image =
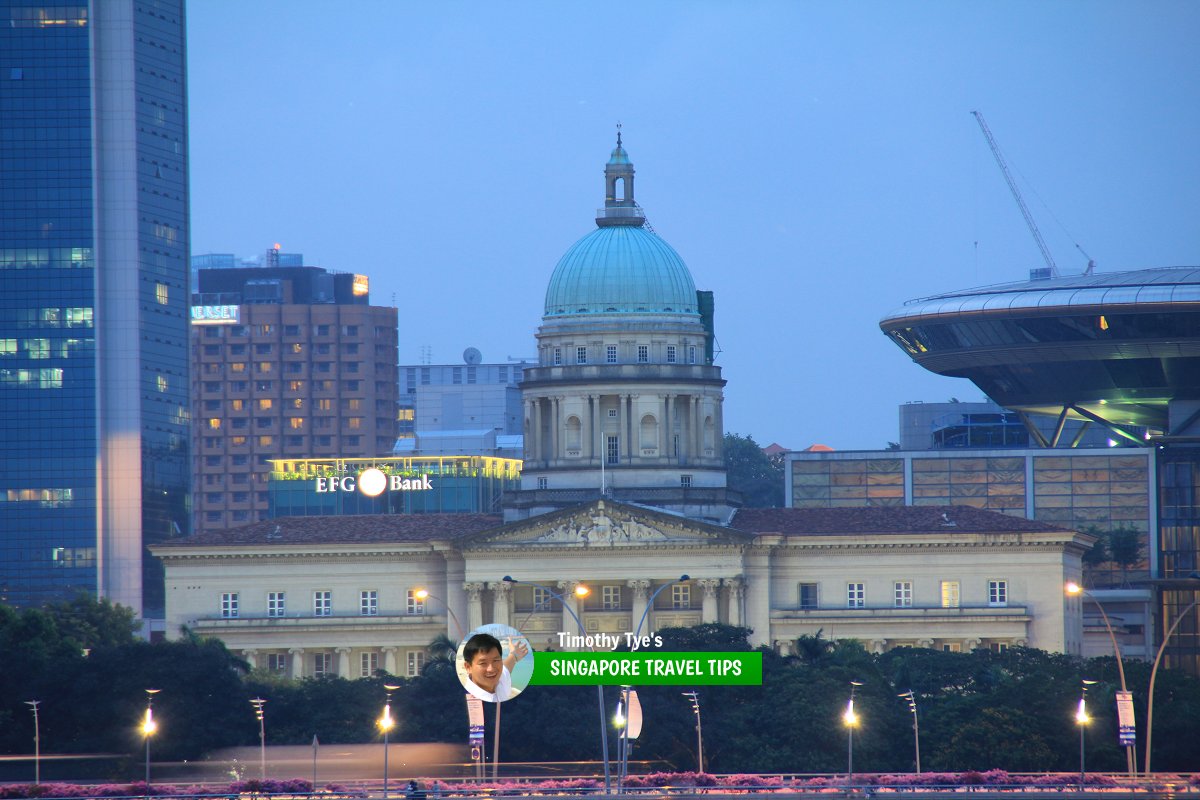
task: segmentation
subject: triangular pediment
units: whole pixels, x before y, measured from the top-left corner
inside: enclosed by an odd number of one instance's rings
[[[597,549],[651,547],[671,545],[742,545],[754,537],[743,532],[643,507],[606,500],[597,501],[512,523],[468,537],[462,544],[467,548],[578,548]]]

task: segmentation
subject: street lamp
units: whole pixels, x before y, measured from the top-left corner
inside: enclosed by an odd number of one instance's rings
[[[913,722],[915,753],[915,760],[916,772],[919,776],[921,772],[920,759],[919,734],[919,724],[917,707],[914,691],[911,689],[904,693],[899,694],[898,697],[907,699],[910,711],[913,717]]]
[[[37,700],[31,700],[24,703],[30,706],[33,714],[35,727],[34,743],[35,745],[35,785],[40,784],[40,728],[38,710],[41,701]]]
[[[1147,730],[1144,769],[1144,774],[1149,777],[1151,769],[1151,753],[1154,692],[1157,671],[1169,640],[1179,625],[1193,609],[1200,605],[1200,598],[1197,598],[1182,610],[1167,630],[1159,647],[1152,665],[1148,689],[1147,706]],[[1188,576],[1188,580],[1200,581],[1200,572],[1193,572]]]
[[[1075,721],[1079,729],[1080,739],[1080,787],[1085,783],[1085,730],[1091,719],[1087,712],[1086,703],[1086,696],[1089,686],[1094,685],[1097,681],[1084,679],[1082,683],[1082,689],[1075,717]]]
[[[1067,582],[1065,589],[1067,594],[1071,596],[1080,595],[1089,599],[1095,604],[1100,613],[1112,645],[1117,664],[1122,694],[1127,693],[1127,688],[1122,656],[1112,625],[1102,604],[1090,592],[1074,582]],[[1136,771],[1132,745],[1125,745],[1128,774],[1134,775]]]
[[[384,800],[388,797],[388,764],[389,734],[395,723],[391,713],[390,703],[392,692],[398,689],[398,685],[385,684],[386,697],[383,712],[377,723],[384,735],[384,763],[383,796]]]
[[[854,701],[856,689],[864,684],[857,681],[850,681],[851,693],[845,711],[842,716],[843,723],[848,730],[848,784],[853,781],[853,734],[860,721],[859,717],[854,708]]]
[[[144,717],[141,728],[145,741],[145,775],[144,782],[148,788],[150,784],[150,742],[151,736],[157,731],[157,724],[153,717],[152,710],[152,702],[155,694],[159,693],[162,690],[156,689],[145,689],[147,696],[147,704]]]
[[[264,707],[266,700],[261,698],[254,698],[249,701],[255,709],[256,715],[260,729],[259,733],[260,743],[260,779],[265,781],[265,718]]]
[[[415,597],[422,601],[429,599],[437,600],[442,603],[448,615],[454,624],[460,641],[464,640],[464,634],[463,629],[457,617],[446,601],[423,588],[418,588],[414,593]]]
[[[698,742],[698,770],[699,774],[704,774],[703,743],[700,704],[698,698],[698,692],[693,690],[688,692],[682,692],[681,694],[689,698],[696,718],[696,727]]]
[[[605,794],[609,794],[611,790],[611,781],[607,734],[608,736],[603,685],[597,684],[600,730],[604,768]],[[565,599],[561,594],[546,586],[533,582],[519,581],[506,574],[502,579],[505,583],[518,584],[523,583],[541,589],[553,598],[558,600],[566,611],[572,616],[578,627],[581,636],[586,636],[586,630],[579,616],[567,603]],[[584,598],[590,593],[590,589],[584,584],[578,584],[573,591],[576,598]]]

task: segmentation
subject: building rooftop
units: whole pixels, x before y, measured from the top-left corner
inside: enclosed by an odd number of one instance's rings
[[[453,540],[500,525],[502,521],[500,515],[453,513],[449,514],[407,514],[322,517],[282,517],[222,531],[214,531],[174,540],[162,546],[167,547],[249,546],[303,544],[377,544]]]
[[[864,534],[944,533],[1025,533],[1063,531],[1063,527],[967,506],[888,506],[860,508],[745,508],[738,510],[730,526],[754,534],[775,533],[792,536]]]

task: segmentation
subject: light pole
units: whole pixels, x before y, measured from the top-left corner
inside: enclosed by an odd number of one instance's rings
[[[33,714],[35,729],[34,741],[35,747],[35,785],[40,785],[40,729],[38,709],[41,701],[37,700],[31,700],[24,703],[30,706]]]
[[[1086,696],[1089,686],[1094,685],[1096,681],[1084,679],[1082,683],[1082,690],[1075,717],[1075,721],[1079,729],[1080,741],[1080,782],[1081,789],[1085,781],[1085,729],[1090,720],[1086,706]]]
[[[456,615],[449,605],[446,601],[423,588],[418,588],[414,593],[416,598],[423,601],[427,599],[432,599],[437,600],[442,603],[449,617],[453,622],[460,641],[462,641],[464,637],[463,629]]]
[[[249,701],[255,709],[257,719],[259,723],[260,753],[260,779],[265,781],[265,718],[264,707],[266,700],[257,697]]]
[[[617,793],[620,794],[623,786],[625,757],[625,749],[628,744],[628,738],[625,734],[628,723],[626,708],[627,707],[629,687],[621,687],[621,697],[618,702],[612,725],[618,730],[618,762]]]
[[[391,713],[390,703],[392,692],[400,687],[397,685],[385,684],[386,697],[383,712],[377,724],[384,734],[384,773],[382,793],[384,800],[388,797],[388,768],[389,734],[395,723]]]
[[[698,743],[698,770],[699,774],[704,774],[703,743],[701,716],[701,710],[698,698],[698,692],[694,690],[689,692],[682,692],[681,694],[689,698],[696,718],[696,727]]]
[[[898,697],[907,699],[909,707],[913,717],[914,742],[915,750],[915,765],[917,774],[921,774],[919,736],[919,725],[917,705],[915,701],[915,692],[911,689],[904,693],[899,694]]]
[[[1157,671],[1169,640],[1179,625],[1193,609],[1200,605],[1199,597],[1182,610],[1165,633],[1156,654],[1152,666],[1149,683],[1147,701],[1147,727],[1146,746],[1144,760],[1144,774],[1148,777],[1151,771],[1151,755],[1153,710],[1154,704],[1154,693]],[[1200,572],[1194,572],[1189,575],[1188,580],[1200,581]]]
[[[852,782],[853,776],[853,734],[860,720],[854,708],[854,701],[856,689],[864,684],[857,681],[850,681],[851,691],[845,712],[841,715],[848,732],[848,768],[847,773],[848,785]]]
[[[611,779],[607,735],[608,735],[604,696],[604,686],[597,684],[600,729],[604,775],[605,794],[609,794],[611,790]],[[572,616],[578,627],[581,636],[586,636],[586,630],[579,616],[568,604],[561,594],[546,586],[537,583],[526,581],[519,581],[507,575],[501,579],[505,582],[515,584],[523,583],[541,589],[560,602],[563,608]],[[586,596],[588,592],[587,588],[581,585],[576,588],[576,597]]]
[[[145,775],[144,782],[148,788],[150,784],[150,744],[151,736],[157,731],[157,724],[153,717],[152,710],[152,702],[155,694],[159,693],[162,690],[156,689],[145,689],[147,696],[147,704],[143,721],[141,728],[145,741]]]
[[[1092,601],[1100,612],[1104,624],[1112,645],[1117,664],[1122,693],[1127,693],[1127,688],[1122,656],[1112,625],[1102,604],[1090,592],[1074,582],[1068,582],[1065,588],[1068,595],[1080,595]],[[1126,745],[1127,773],[1132,776],[1136,774],[1136,767],[1134,761],[1134,749],[1132,745]]]

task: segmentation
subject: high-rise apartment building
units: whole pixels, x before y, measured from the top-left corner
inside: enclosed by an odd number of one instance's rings
[[[183,0],[115,0],[54,3],[0,0],[0,600],[28,606],[85,591],[113,599],[148,618],[163,615],[162,572],[143,547],[187,532],[189,514],[189,391],[187,350],[188,202],[185,24]]]
[[[199,531],[224,529],[269,517],[268,483],[273,459],[371,457],[391,454],[397,434],[397,367],[398,321],[396,308],[370,306],[368,277],[316,267],[262,267],[198,270],[198,290],[192,310],[194,441],[194,527]]]

